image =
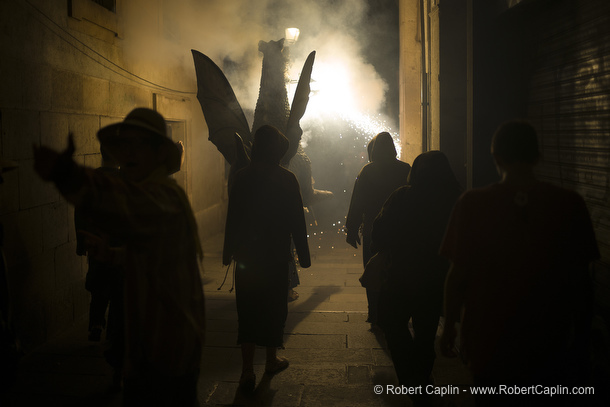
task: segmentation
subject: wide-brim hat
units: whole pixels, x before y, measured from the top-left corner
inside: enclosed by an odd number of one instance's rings
[[[169,175],[179,171],[181,166],[183,150],[180,143],[174,143],[168,135],[168,131],[166,123],[162,115],[154,110],[146,108],[136,108],[129,113],[122,122],[115,123],[102,128],[98,131],[97,136],[100,143],[109,154],[116,157],[116,151],[120,144],[119,141],[122,136],[121,129],[130,127],[134,127],[148,131],[153,136],[158,136],[168,153],[165,165]]]

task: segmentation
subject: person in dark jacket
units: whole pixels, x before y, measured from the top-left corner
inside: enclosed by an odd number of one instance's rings
[[[383,204],[394,190],[406,184],[408,175],[411,168],[409,164],[396,159],[397,154],[392,137],[388,132],[381,132],[369,143],[370,149],[370,162],[362,168],[355,182],[346,221],[346,242],[357,249],[359,244],[362,244],[363,264],[365,267],[372,256],[370,249],[371,232],[374,219],[382,208]],[[366,288],[368,304],[368,321],[373,325],[377,323],[377,304],[378,293],[375,289]],[[362,233],[362,241],[358,234]]]
[[[254,137],[250,164],[237,173],[230,193],[223,252],[223,263],[228,266],[233,259],[236,264],[235,278],[238,319],[238,342],[241,346],[243,364],[239,387],[245,392],[251,392],[255,385],[253,361],[256,346],[265,346],[267,354],[265,372],[271,375],[288,367],[288,361],[276,355],[277,348],[282,346],[285,322],[287,315],[288,274],[290,261],[294,261],[291,252],[291,237],[297,253],[300,266],[306,269],[311,264],[303,205],[298,182],[294,174],[279,165],[281,157],[285,154],[289,143],[285,136],[272,126],[266,125],[258,129]]]
[[[492,137],[491,150],[500,178],[499,182],[466,191],[455,205],[440,252],[452,262],[445,284],[445,324],[439,343],[440,352],[449,357],[457,356],[455,346],[459,344],[459,353],[471,372],[475,386],[518,386],[523,389],[533,386],[569,389],[587,385],[590,374],[591,325],[594,311],[594,294],[590,271],[590,263],[600,258],[600,251],[585,200],[577,192],[537,179],[535,168],[541,158],[536,128],[528,121],[512,120],[500,125]],[[531,393],[474,396],[476,406],[539,406],[551,403],[555,406],[598,405],[596,400],[560,391],[551,398],[547,395]]]
[[[85,281],[85,288],[91,295],[89,314],[89,341],[100,341],[102,332],[106,325],[106,312],[110,307],[107,337],[112,336],[112,325],[118,326],[111,319],[116,316],[112,300],[119,297],[123,271],[121,265],[112,264],[97,256],[90,253],[90,249],[87,245],[89,233],[103,237],[104,234],[96,230],[89,218],[83,214],[80,208],[76,207],[74,211],[74,219],[77,241],[76,254],[80,256],[87,256],[88,269]],[[96,170],[109,175],[119,176],[118,163],[112,159],[106,151],[101,150],[102,165]],[[117,241],[110,242],[109,236],[105,236],[110,246],[115,247],[121,246]]]
[[[449,164],[447,157],[441,151],[430,151],[420,155],[414,160],[409,179],[409,185],[397,189],[389,198],[373,224],[372,237],[372,248],[374,252],[389,251],[391,265],[387,279],[380,290],[379,323],[384,332],[400,385],[415,386],[428,384],[435,358],[434,344],[443,302],[443,285],[450,263],[439,255],[439,250],[453,206],[461,193],[461,188]],[[409,328],[409,320],[412,320],[413,336]]]

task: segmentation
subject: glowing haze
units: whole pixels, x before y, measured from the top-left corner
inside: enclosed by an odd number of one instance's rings
[[[161,2],[160,16],[154,15],[153,8],[138,8],[138,21],[130,21],[125,23],[125,36],[126,60],[130,54],[158,65],[179,66],[191,80],[172,85],[183,88],[192,86],[195,76],[190,49],[195,49],[207,55],[219,65],[229,80],[244,110],[253,110],[258,96],[262,57],[258,51],[258,40],[277,40],[284,37],[286,27],[297,27],[300,31],[299,41],[290,47],[290,60],[289,75],[292,80],[297,80],[307,55],[315,49],[316,57],[312,75],[314,90],[302,123],[305,127],[308,120],[313,120],[324,114],[335,114],[346,120],[366,121],[370,117],[374,132],[389,130],[390,122],[385,127],[385,119],[380,119],[378,113],[384,102],[387,85],[363,56],[363,46],[370,45],[372,28],[367,20],[367,3],[363,0],[338,1],[334,0],[311,0],[307,1],[287,0],[175,0]],[[161,32],[153,32],[158,25],[145,23],[161,18]],[[124,2],[124,7],[140,7],[134,2]],[[295,86],[289,86],[289,92],[294,90]],[[375,44],[379,48],[385,44]]]
[[[371,63],[375,63],[386,78],[397,70],[397,38],[391,38],[392,30],[397,30],[396,11],[387,12],[381,5],[396,7],[392,0],[180,0],[153,2],[162,8],[146,7],[146,0],[122,1],[122,8],[133,7],[125,16],[138,16],[135,21],[124,21],[124,59],[127,65],[146,78],[165,66],[169,75],[153,79],[165,87],[196,93],[196,77],[190,50],[195,49],[207,55],[223,70],[251,124],[253,112],[258,96],[263,56],[258,51],[258,42],[283,39],[286,28],[295,27],[300,31],[298,41],[290,46],[290,65],[288,71],[291,80],[296,82],[308,54],[315,49],[316,57],[312,74],[312,92],[306,113],[301,122],[303,130],[302,144],[312,161],[312,173],[317,188],[333,190],[335,197],[315,209],[318,220],[327,219],[329,225],[342,227],[354,181],[362,166],[368,162],[366,146],[371,137],[382,131],[388,131],[394,136],[396,148],[400,148],[395,127],[381,112],[385,109],[387,85]],[[289,102],[296,87],[292,82],[289,86]],[[368,11],[368,3],[377,4],[374,13]],[[375,55],[376,61],[366,60],[365,54]]]

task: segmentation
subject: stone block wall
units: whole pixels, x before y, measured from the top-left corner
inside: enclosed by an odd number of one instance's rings
[[[15,329],[24,348],[28,351],[70,327],[76,321],[88,316],[89,293],[83,288],[87,268],[86,259],[76,255],[76,234],[74,228],[73,207],[62,198],[54,186],[39,179],[33,169],[33,145],[44,145],[57,149],[66,148],[68,134],[73,132],[76,146],[75,160],[80,164],[95,167],[101,163],[96,133],[102,126],[119,121],[134,107],[155,108],[170,121],[180,122],[186,149],[186,160],[181,175],[197,219],[202,239],[223,232],[226,203],[224,160],[207,138],[207,128],[196,97],[196,80],[193,73],[165,67],[146,66],[135,58],[125,61],[121,32],[113,26],[107,29],[91,22],[98,12],[107,17],[108,10],[91,1],[37,0],[0,1],[0,42],[2,53],[0,60],[0,157],[19,163],[19,169],[3,174],[4,182],[0,187],[0,221],[4,227],[4,251],[9,271],[8,276]],[[70,4],[77,5],[87,17],[79,19],[70,15]],[[121,15],[118,1],[116,20],[120,28]],[[152,7],[144,0],[141,7]]]

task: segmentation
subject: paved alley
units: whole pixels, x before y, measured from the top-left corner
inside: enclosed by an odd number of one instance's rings
[[[285,347],[277,354],[289,358],[290,368],[270,378],[264,375],[264,349],[258,349],[255,359],[257,387],[252,397],[244,397],[238,389],[241,366],[240,348],[236,345],[237,321],[234,292],[230,292],[232,277],[230,271],[223,287],[219,290],[227,269],[221,265],[222,235],[205,242],[204,282],[207,310],[207,335],[199,387],[200,406],[270,406],[293,407],[326,406],[408,406],[412,404],[407,396],[386,394],[387,386],[397,384],[390,357],[385,349],[383,337],[370,331],[366,318],[366,295],[358,280],[362,272],[361,253],[345,243],[344,235],[338,228],[329,232],[310,227],[311,268],[300,270],[300,285],[295,289],[301,297],[289,304],[289,313],[285,333]],[[88,342],[86,325],[85,320],[67,334],[50,342],[23,360],[19,380],[11,397],[14,406],[121,406],[120,393],[110,393],[111,371],[103,359],[103,343]],[[436,363],[434,375],[437,386],[467,384],[469,380],[466,370],[458,361],[439,358]],[[461,395],[444,396],[443,401],[462,406],[472,406],[469,396]],[[381,385],[384,394],[375,394],[375,385]]]

